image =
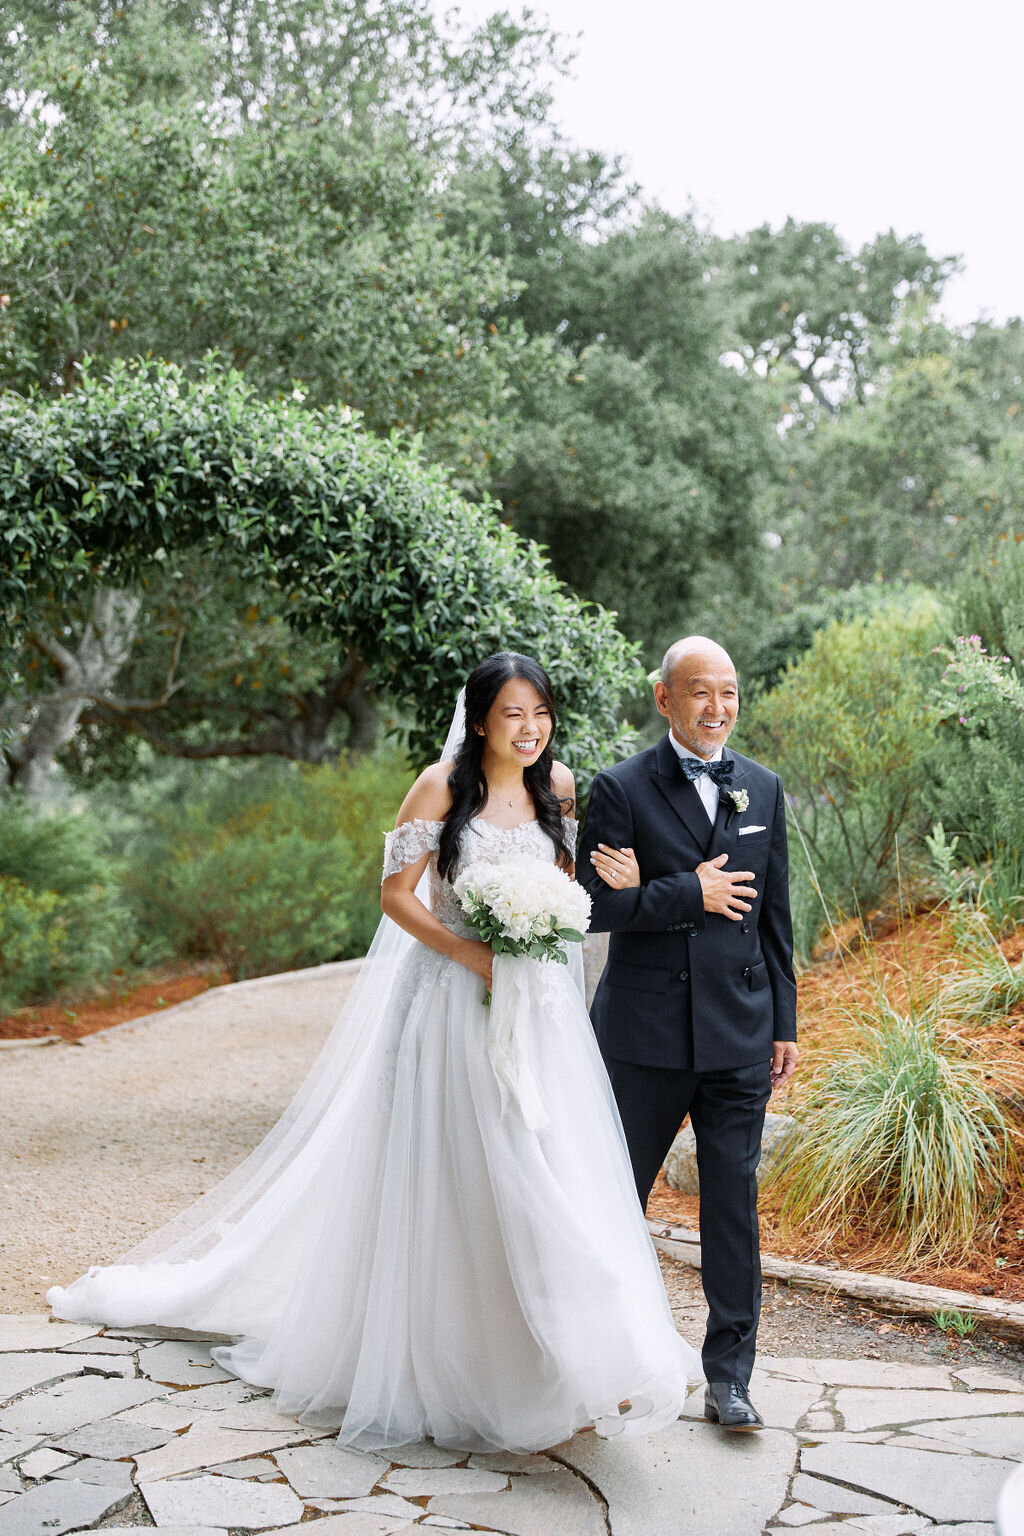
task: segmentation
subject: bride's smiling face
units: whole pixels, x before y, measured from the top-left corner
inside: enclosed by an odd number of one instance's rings
[[[500,689],[486,717],[482,733],[485,737],[487,750],[502,764],[517,763],[524,769],[537,761],[550,738],[552,727],[551,712],[534,686],[524,678],[512,678]]]

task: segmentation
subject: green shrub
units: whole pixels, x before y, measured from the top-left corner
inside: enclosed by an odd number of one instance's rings
[[[127,885],[145,933],[179,956],[218,960],[235,980],[364,954],[380,918],[379,889],[384,830],[391,825],[411,775],[400,759],[343,759],[337,768],[258,768],[250,773],[220,774],[200,793],[159,813],[133,846]]]
[[[195,549],[214,562],[227,549],[242,578],[277,581],[296,630],[314,628],[366,660],[365,685],[409,713],[412,755],[431,762],[463,680],[481,658],[499,646],[539,655],[550,673],[560,700],[561,741],[583,789],[623,742],[620,700],[643,679],[634,648],[617,632],[612,615],[575,597],[557,581],[539,547],[519,538],[490,505],[472,506],[453,489],[443,469],[425,466],[398,438],[374,438],[346,408],[311,409],[288,394],[261,399],[242,375],[211,355],[189,370],[158,360],[81,365],[74,390],[59,395],[0,393],[0,547],[15,553],[0,563],[0,677],[17,677],[20,649],[44,604],[67,604],[91,577],[134,588],[153,563]]]
[[[995,556],[965,573],[955,597],[954,618],[961,635],[945,653],[947,668],[936,688],[936,707],[944,722],[940,731],[934,809],[950,833],[960,839],[961,853],[980,876],[980,900],[998,932],[1019,923],[1024,915],[1024,680],[1024,543],[1006,542]],[[958,696],[965,701],[962,708],[953,707]]]
[[[0,1012],[8,1013],[32,997],[43,998],[56,990],[55,979],[60,974],[67,953],[67,923],[58,910],[63,903],[54,892],[33,892],[20,881],[0,875]]]
[[[905,607],[927,595],[927,590],[919,586],[874,583],[854,585],[843,590],[822,592],[814,600],[798,604],[764,623],[756,644],[751,650],[741,679],[744,690],[759,692],[772,689],[780,682],[787,667],[799,661],[813,645],[817,634],[833,623],[871,617],[882,607],[898,602]]]
[[[16,795],[0,801],[0,1010],[7,1012],[24,1005],[44,1002],[56,995],[87,992],[103,982],[127,959],[135,939],[135,927],[118,890],[117,870],[100,854],[98,830],[89,816],[33,814]]]
[[[997,930],[1003,932],[1020,922],[1024,911],[1024,715],[1008,705],[1002,712],[993,715],[983,724],[969,718],[966,726],[955,720],[943,724],[939,737],[934,808],[951,834],[958,838],[962,855],[979,875],[979,897]]]
[[[814,1228],[821,1246],[852,1233],[867,1234],[907,1261],[961,1259],[972,1250],[985,1214],[1001,1194],[1010,1162],[1009,1131],[1000,1107],[987,1087],[984,1065],[970,1058],[954,1037],[940,1037],[933,1014],[905,1015],[893,1008],[879,992],[871,1015],[850,1019],[861,1038],[839,1054],[812,1082],[797,1110],[804,1134],[795,1138],[771,1178],[782,1188],[782,1221],[796,1229]]]
[[[265,826],[215,826],[199,812],[191,814],[179,829],[178,851],[157,870],[157,884],[149,899],[150,912],[163,918],[164,933],[178,955],[218,959],[233,980],[311,965],[346,954],[350,929],[346,913],[351,900],[351,872],[338,841],[317,842],[299,833],[281,833]]]
[[[936,598],[920,595],[908,606],[895,601],[869,616],[833,623],[816,635],[806,653],[788,666],[776,688],[756,699],[742,717],[742,741],[752,754],[782,774],[794,827],[792,858],[794,909],[803,928],[801,946],[805,953],[822,923],[821,901],[835,915],[848,915],[878,903],[897,885],[897,846],[902,843],[906,877],[908,851],[933,818],[928,804],[936,722],[928,707],[935,665],[931,652],[942,636],[942,612]]]
[[[965,571],[957,587],[954,602],[954,628],[963,634],[978,633],[989,652],[994,655],[1008,654],[1018,676],[1024,671],[1024,542],[1006,540],[1001,544],[987,547],[984,559]]]
[[[935,807],[945,826],[958,837],[963,854],[978,875],[979,897],[997,932],[1005,932],[1021,921],[1024,910],[1024,724],[1009,718],[993,722],[986,735],[950,737],[956,726],[944,728],[938,765]]]

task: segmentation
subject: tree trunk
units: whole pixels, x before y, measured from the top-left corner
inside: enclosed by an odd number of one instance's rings
[[[87,625],[74,651],[49,634],[34,634],[31,642],[47,656],[57,671],[61,686],[60,692],[28,707],[21,733],[6,749],[7,782],[33,800],[42,799],[50,782],[55,757],[74,733],[84,708],[111,688],[130,652],[142,599],[133,593],[102,587],[95,593]]]

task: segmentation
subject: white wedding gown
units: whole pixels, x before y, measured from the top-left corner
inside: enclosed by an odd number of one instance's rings
[[[605,1434],[647,1432],[670,1424],[682,1411],[688,1382],[701,1379],[699,1356],[675,1331],[651,1240],[637,1200],[617,1111],[585,1009],[578,947],[575,967],[497,957],[493,1008],[485,1007],[480,976],[407,937],[399,958],[360,996],[332,1056],[325,1051],[292,1108],[244,1167],[243,1194],[188,1241],[164,1248],[159,1260],[98,1268],[47,1298],[58,1317],[119,1325],[160,1324],[240,1337],[213,1352],[219,1363],[249,1383],[273,1389],[277,1406],[312,1423],[340,1425],[340,1443],[373,1450],[430,1437],[449,1448],[529,1452],[558,1444],[589,1423]],[[451,885],[435,871],[440,823],[414,821],[388,835],[385,875],[432,853],[428,869],[431,910],[449,927],[466,933]],[[554,847],[535,821],[504,830],[477,818],[464,835],[462,864],[515,851],[553,861]],[[514,1014],[514,1050],[498,1065],[492,1027],[501,1003],[507,1018]]]

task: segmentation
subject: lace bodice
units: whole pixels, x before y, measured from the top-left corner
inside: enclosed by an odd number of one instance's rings
[[[447,928],[466,933],[462,911],[450,881],[438,875],[436,858],[443,822],[416,819],[400,825],[386,835],[383,879],[416,862],[427,853],[431,854],[428,871],[432,912]],[[522,822],[506,829],[479,818],[473,818],[464,831],[459,861],[459,869],[477,860],[491,857],[497,859],[510,853],[523,853],[554,862],[556,852],[551,840],[537,821]],[[574,818],[565,816],[562,821],[566,843],[575,857],[578,824]]]

